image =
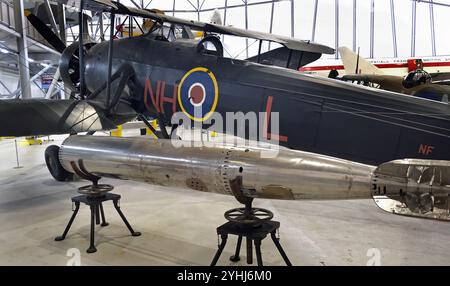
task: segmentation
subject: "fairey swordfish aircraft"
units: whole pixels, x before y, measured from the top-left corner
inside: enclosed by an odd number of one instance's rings
[[[450,170],[450,105],[444,103],[300,73],[298,68],[319,58],[323,53],[332,54],[335,50],[322,45],[286,37],[176,18],[148,10],[127,7],[115,1],[103,0],[87,1],[59,1],[98,12],[111,13],[112,20],[118,14],[150,19],[153,24],[149,32],[137,37],[115,39],[111,28],[111,40],[99,43],[81,41],[66,47],[47,26],[31,15],[28,19],[61,54],[60,72],[66,86],[78,94],[72,100],[13,100],[0,102],[1,136],[13,136],[74,133],[111,129],[138,116],[145,121],[147,117],[157,118],[160,125],[159,139],[102,137],[73,135],[66,139],[61,147],[51,146],[46,151],[47,166],[55,179],[63,181],[73,173],[142,181],[165,186],[186,187],[201,191],[233,195],[242,203],[253,198],[302,199],[333,199],[374,198],[379,206],[392,213],[449,220]],[[232,144],[213,144],[206,146],[175,144],[166,128],[178,126],[172,122],[173,114],[184,114],[188,121],[198,123],[207,129],[216,113],[226,118],[227,112],[262,113],[265,117],[259,129],[265,139],[273,139],[283,146],[275,156],[264,156],[265,148]],[[279,43],[280,47],[267,52],[245,60],[225,58],[219,34],[251,38],[258,40]],[[278,131],[271,128],[276,112],[279,120]],[[197,40],[191,31],[203,31],[203,37]],[[246,121],[231,124],[247,126]]]

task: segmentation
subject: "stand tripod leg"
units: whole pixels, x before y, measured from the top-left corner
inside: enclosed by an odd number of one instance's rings
[[[274,243],[281,255],[287,266],[292,266],[292,265],[286,254],[283,249],[279,241],[276,237],[276,233],[275,231],[271,233],[271,237]]]
[[[238,239],[235,253],[234,255],[230,257],[230,261],[235,262],[236,262],[240,261],[240,251],[242,240],[242,236],[238,236]]]
[[[75,218],[79,210],[80,204],[80,202],[75,202],[75,209],[64,231],[62,235],[55,238],[55,241],[60,241],[64,240]]]
[[[247,263],[249,264],[253,264],[253,259],[252,240],[247,237],[246,239],[247,253]]]
[[[122,219],[130,232],[132,235],[133,236],[139,236],[142,234],[139,232],[135,232],[129,223],[124,215],[120,209],[120,207],[118,205],[118,200],[114,200],[113,203],[116,210],[119,214]]]
[[[100,225],[100,215],[99,204],[96,204],[95,207],[95,221],[96,225]]]
[[[99,207],[100,209],[102,221],[101,225],[102,227],[107,226],[110,224],[106,222],[104,211],[102,203],[100,203]]]
[[[96,210],[96,206],[92,205],[90,205],[91,215],[90,237],[90,245],[88,249],[87,248],[87,253],[93,253],[97,251],[97,250],[95,246],[95,224]]]
[[[226,235],[221,235],[221,244],[220,244],[218,249],[212,261],[210,266],[215,266],[217,263],[218,259],[219,259],[222,252],[225,247],[227,240],[227,235],[225,234]]]
[[[263,266],[261,250],[261,240],[257,239],[255,239],[254,242],[255,246],[255,250],[257,259],[257,265],[259,266]]]

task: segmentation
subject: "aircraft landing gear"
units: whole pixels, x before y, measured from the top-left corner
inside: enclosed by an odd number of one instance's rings
[[[59,153],[60,147],[55,145],[50,145],[52,146],[47,147],[45,151],[45,161],[48,169],[51,175],[58,181],[64,182],[65,181],[72,180],[73,176],[73,174],[65,170],[62,166],[59,160]]]
[[[263,266],[261,247],[262,240],[270,234],[272,240],[287,266],[293,266],[282,247],[276,234],[280,226],[280,222],[272,220],[274,214],[270,211],[265,209],[252,207],[253,198],[244,197],[235,193],[235,197],[239,202],[244,203],[245,207],[228,210],[224,215],[228,222],[218,227],[216,232],[221,239],[218,249],[211,263],[211,267],[216,265],[225,247],[227,240],[229,234],[237,235],[238,239],[234,256],[230,256],[230,261],[235,262],[240,261],[240,251],[243,237],[246,237],[246,242],[247,264],[253,264],[253,244],[254,244],[258,266]],[[235,182],[230,182],[234,190],[236,186],[241,185],[241,180],[239,177]]]

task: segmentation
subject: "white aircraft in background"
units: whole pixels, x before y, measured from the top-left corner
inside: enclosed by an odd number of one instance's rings
[[[358,55],[350,49],[346,47],[341,47],[338,49],[342,59],[333,59],[319,60],[312,63],[301,68],[300,71],[307,73],[328,76],[331,70],[336,70],[340,75],[360,73],[365,74],[377,74],[381,73],[387,75],[405,76],[410,72],[419,69],[423,69],[429,73],[450,73],[450,56],[413,58],[394,58],[366,59],[359,57],[359,62],[357,59]],[[374,70],[372,66],[376,66],[376,73]],[[355,69],[358,62],[358,70]]]

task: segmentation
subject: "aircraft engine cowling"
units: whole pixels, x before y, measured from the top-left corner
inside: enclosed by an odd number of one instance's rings
[[[79,64],[79,57],[78,59],[79,51],[79,42],[74,42],[64,50],[61,56],[59,64],[60,74],[65,86],[74,92],[79,92],[80,77],[85,75],[80,75]],[[91,49],[96,43],[92,42],[88,42],[84,44],[85,53]]]
[[[140,181],[162,186],[188,188],[201,191],[248,197],[295,200],[304,199],[343,199],[370,198],[370,175],[374,167],[322,155],[286,149],[271,149],[256,147],[242,147],[233,145],[213,144],[205,146],[198,146],[190,141],[153,139],[145,138],[123,138],[92,136],[71,136],[64,141],[59,152],[59,159],[63,169],[76,174],[73,167],[74,163],[77,168],[98,176]]]

